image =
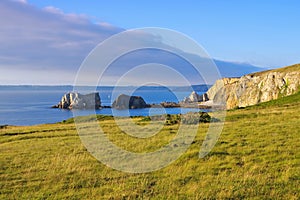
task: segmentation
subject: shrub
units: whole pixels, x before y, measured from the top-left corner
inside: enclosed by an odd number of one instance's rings
[[[182,115],[182,123],[187,124],[194,124],[203,123],[207,123],[211,121],[211,117],[208,113],[204,112],[189,112],[189,113]]]

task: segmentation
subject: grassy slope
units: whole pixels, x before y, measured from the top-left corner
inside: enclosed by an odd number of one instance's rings
[[[256,76],[261,75],[266,73],[275,72],[287,73],[289,72],[300,71],[300,64],[297,64],[289,66],[276,69],[269,70],[253,73],[249,75],[258,75]]]
[[[203,159],[198,159],[198,153],[208,126],[207,124],[202,124],[195,141],[187,152],[176,161],[167,167],[155,172],[143,174],[129,174],[110,169],[93,158],[83,147],[72,123],[33,126],[29,127],[7,127],[0,130],[0,199],[38,199],[53,198],[60,199],[64,198],[73,199],[133,199],[137,198],[172,199],[199,199],[203,198],[220,199],[228,198],[285,199],[300,199],[300,116],[300,93],[295,95],[244,109],[228,111],[226,124],[218,143],[210,154]],[[124,134],[116,127],[110,118],[103,118],[101,122],[110,131],[109,137],[119,145],[129,150],[139,149],[150,150],[167,142],[173,137],[177,126],[168,126],[156,137],[145,143]]]

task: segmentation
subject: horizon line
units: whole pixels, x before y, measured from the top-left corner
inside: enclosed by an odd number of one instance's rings
[[[159,85],[141,85],[143,86],[135,85],[121,85],[117,86],[111,85],[79,85],[75,86],[75,85],[64,84],[60,85],[56,84],[55,85],[39,84],[0,84],[0,87],[7,86],[12,86],[16,87],[21,86],[32,86],[49,87],[165,87],[167,86]],[[166,85],[169,87],[181,87],[198,86],[203,86],[214,85],[212,84],[194,84],[190,85]]]

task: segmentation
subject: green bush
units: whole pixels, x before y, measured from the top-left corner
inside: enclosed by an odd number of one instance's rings
[[[205,123],[209,123],[211,121],[211,117],[208,113],[204,112],[190,112],[185,114],[181,116],[182,123],[187,124],[192,124]]]

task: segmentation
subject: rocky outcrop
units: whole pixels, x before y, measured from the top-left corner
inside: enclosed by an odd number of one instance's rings
[[[123,94],[122,94],[117,97],[117,99],[113,102],[112,107],[112,108],[119,109],[133,109],[146,108],[150,106],[145,102],[143,98],[139,96],[131,96]]]
[[[69,109],[97,109],[101,108],[101,101],[99,93],[92,93],[84,95],[79,93],[73,92],[71,92],[64,95],[59,103],[55,106],[53,106],[54,108]]]
[[[216,83],[206,92],[208,99],[212,100],[214,104],[222,104],[222,102],[226,102],[226,108],[230,109],[238,107],[244,107],[276,99],[280,97],[287,96],[295,93],[299,91],[300,87],[300,65],[295,65],[289,67],[246,75],[239,78],[224,78],[216,81]]]
[[[189,96],[190,97],[185,97],[182,103],[191,103],[202,102],[207,101],[209,100],[207,94],[205,93],[201,95],[197,94],[194,90]]]
[[[159,105],[159,107],[168,108],[173,108],[180,107],[182,106],[178,103],[174,102],[161,102]],[[152,107],[156,107],[154,106],[156,105],[152,106]]]

